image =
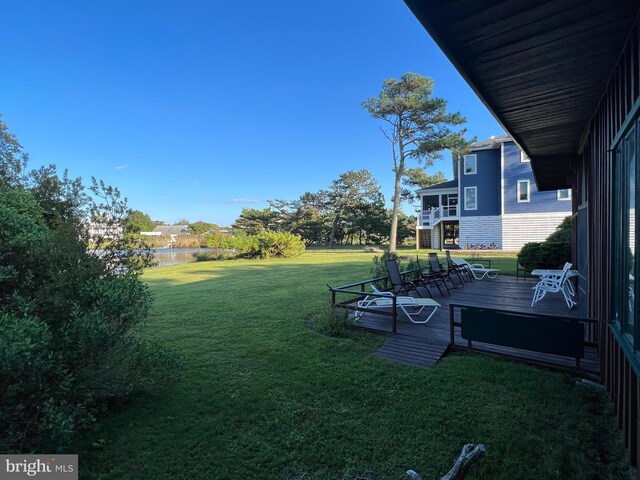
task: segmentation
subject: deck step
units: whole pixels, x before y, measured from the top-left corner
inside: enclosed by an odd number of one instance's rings
[[[388,340],[376,351],[375,355],[382,358],[401,364],[409,365],[426,368],[436,364],[446,351],[449,345],[448,342],[431,339],[418,338],[405,335],[395,335]]]

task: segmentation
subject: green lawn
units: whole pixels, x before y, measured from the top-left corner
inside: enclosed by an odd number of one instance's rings
[[[396,365],[371,355],[385,338],[363,333],[341,340],[324,337],[306,328],[304,318],[328,303],[327,282],[336,285],[368,278],[372,255],[354,249],[314,250],[297,259],[270,261],[227,261],[190,264],[151,270],[145,276],[155,294],[155,303],[144,332],[181,350],[185,360],[184,378],[173,389],[155,396],[138,398],[104,419],[80,449],[81,478],[99,479],[406,479],[405,470],[412,468],[428,479],[443,476],[465,442],[485,442],[488,455],[474,468],[469,478],[514,479],[590,479],[623,478],[624,454],[617,431],[601,394],[575,384],[575,377],[477,355],[451,354],[429,370]]]

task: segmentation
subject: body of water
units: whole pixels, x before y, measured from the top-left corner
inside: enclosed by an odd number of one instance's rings
[[[193,253],[200,252],[211,252],[220,251],[220,249],[212,248],[203,248],[197,249],[158,249],[154,250],[154,257],[157,263],[157,266],[160,267],[178,264],[194,262],[195,260]]]

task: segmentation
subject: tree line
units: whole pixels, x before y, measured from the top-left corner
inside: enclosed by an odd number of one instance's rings
[[[363,169],[358,171],[350,170],[341,174],[328,188],[315,192],[306,192],[294,200],[268,200],[269,207],[264,209],[244,208],[232,226],[235,231],[242,231],[249,235],[255,235],[266,230],[278,232],[288,232],[301,236],[307,245],[319,245],[356,244],[362,245],[386,243],[389,239],[391,220],[391,211],[385,208],[385,200],[379,184],[368,170]],[[398,238],[402,241],[413,236],[414,217],[400,214]]]

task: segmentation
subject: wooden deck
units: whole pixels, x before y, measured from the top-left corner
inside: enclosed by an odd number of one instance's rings
[[[516,312],[569,317],[577,317],[576,309],[569,310],[564,302],[561,294],[548,294],[542,301],[530,307],[535,280],[509,277],[499,277],[493,280],[476,281],[451,290],[451,296],[441,295],[434,288],[432,292],[434,299],[442,305],[427,324],[414,324],[400,311],[398,315],[396,333],[375,353],[379,356],[400,363],[424,367],[428,367],[436,363],[447,351],[450,341],[450,304],[474,306],[505,310]],[[573,370],[575,366],[575,359],[474,342],[474,349],[532,363],[542,364],[565,369]],[[390,316],[365,312],[356,324],[370,331],[392,333],[392,320]],[[581,362],[580,374],[596,378],[600,375],[597,353],[594,348],[586,348],[585,355]],[[467,342],[460,337],[460,331],[455,332],[456,346],[464,347]],[[425,311],[424,318],[429,314]]]

